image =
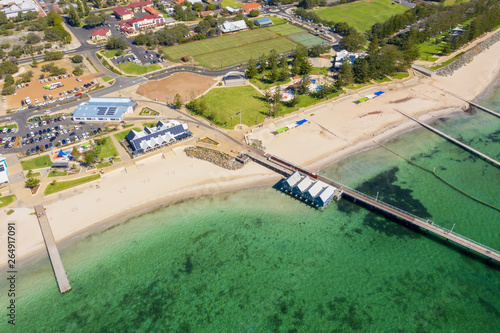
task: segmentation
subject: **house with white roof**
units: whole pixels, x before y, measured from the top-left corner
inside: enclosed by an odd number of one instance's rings
[[[40,7],[36,1],[32,0],[0,0],[0,10],[6,14],[7,18],[11,18],[16,17],[21,13],[26,13],[32,11],[38,11]]]
[[[302,178],[302,177],[299,172],[295,171],[291,176],[282,182],[282,187],[284,190],[289,191],[291,192],[293,188]]]
[[[131,97],[93,97],[87,102],[81,103],[73,112],[72,116],[74,121],[82,121],[119,122],[123,121],[126,113],[133,113],[136,106],[136,102],[132,101]]]
[[[315,204],[321,207],[326,207],[334,197],[335,196],[335,192],[339,190],[332,186],[328,186],[322,190],[314,199],[314,204]]]
[[[248,28],[244,20],[239,20],[241,21],[237,21],[231,22],[227,21],[220,25],[220,29],[223,33],[227,33],[239,31],[243,30],[248,29]]]
[[[303,194],[303,197],[311,202],[314,202],[315,197],[320,193],[328,186],[327,184],[321,181],[316,181],[313,185],[308,188]]]
[[[299,196],[303,196],[303,194],[313,183],[313,181],[307,176],[306,176],[294,186],[292,192],[297,195]]]
[[[337,53],[335,57],[334,68],[338,69],[346,59],[350,60],[352,65],[358,57],[363,57],[367,56],[367,53],[363,52],[349,52],[346,50],[342,50],[338,52]]]

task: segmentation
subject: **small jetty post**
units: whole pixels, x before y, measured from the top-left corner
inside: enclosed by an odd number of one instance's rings
[[[35,206],[35,210],[41,230],[45,243],[48,254],[60,292],[65,293],[71,290],[71,287],[59,253],[56,242],[51,229],[47,216],[46,216],[44,208],[42,204]]]

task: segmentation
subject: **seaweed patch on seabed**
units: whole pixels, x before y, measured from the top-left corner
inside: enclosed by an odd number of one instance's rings
[[[425,219],[432,217],[422,203],[413,197],[411,189],[405,189],[395,184],[398,180],[396,174],[400,170],[396,167],[393,168],[381,173],[367,181],[366,181],[356,188],[359,191],[373,196],[377,191],[379,194],[378,199],[396,207]],[[415,238],[420,236],[420,235],[391,221],[390,220],[375,213],[370,213],[364,216],[363,225],[374,229],[388,236],[407,237]]]

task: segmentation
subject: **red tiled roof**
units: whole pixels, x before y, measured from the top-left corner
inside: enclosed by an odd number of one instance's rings
[[[250,3],[242,5],[244,6],[239,7],[244,10],[247,9],[252,9],[261,7],[261,5],[257,3],[253,2],[255,3]]]
[[[129,14],[132,14],[132,10],[130,8],[126,7],[117,7],[112,10],[118,15],[121,16]]]
[[[150,7],[146,7],[145,10],[149,12],[150,14],[155,15],[161,15],[161,13],[157,10],[154,8]]]
[[[110,29],[103,28],[101,29],[95,30],[92,32],[92,36],[106,36],[106,34],[110,32]]]
[[[133,3],[127,6],[127,7],[131,8],[140,7],[144,7],[149,5],[149,6],[153,5],[153,2],[151,1],[143,1],[139,2]]]

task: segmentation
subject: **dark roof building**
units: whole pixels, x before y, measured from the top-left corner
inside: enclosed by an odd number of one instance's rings
[[[189,130],[187,124],[182,124],[176,120],[172,120],[167,123],[160,121],[153,128],[145,127],[143,131],[139,132],[132,130],[129,133],[125,138],[129,144],[132,155],[136,155],[141,153],[145,153],[154,149],[169,145],[191,136],[192,134]]]

